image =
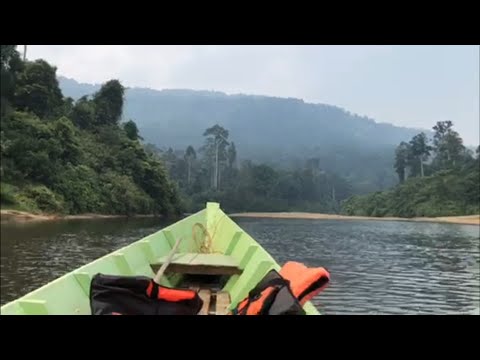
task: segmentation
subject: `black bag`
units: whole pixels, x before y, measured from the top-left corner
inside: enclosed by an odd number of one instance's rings
[[[197,315],[204,303],[196,291],[191,290],[177,289],[161,286],[155,283],[151,278],[140,276],[117,276],[101,274],[96,274],[91,281],[90,294],[91,315]]]
[[[245,299],[232,311],[232,315],[305,315],[306,313],[302,306],[292,292],[289,285],[289,281],[282,277],[276,270],[272,269],[266,275],[249,293],[248,297]]]

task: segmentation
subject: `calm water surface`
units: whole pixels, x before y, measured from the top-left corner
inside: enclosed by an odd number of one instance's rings
[[[281,263],[290,260],[300,261],[312,266],[323,266],[328,268],[332,276],[331,285],[313,301],[324,314],[477,314],[480,307],[480,243],[478,226],[443,224],[398,222],[261,219],[236,218],[236,222],[255,239]],[[1,254],[0,258],[1,304],[8,302],[80,266],[168,225],[159,219],[126,219],[75,220],[69,221],[15,225],[1,224]]]

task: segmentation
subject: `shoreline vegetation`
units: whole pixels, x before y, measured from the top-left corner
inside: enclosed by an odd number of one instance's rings
[[[480,215],[455,216],[437,217],[422,217],[412,218],[390,217],[346,216],[348,215],[329,214],[298,212],[249,212],[245,213],[238,213],[228,214],[233,218],[238,217],[284,219],[307,219],[340,220],[369,220],[392,221],[421,222],[445,223],[469,225],[480,225]],[[144,215],[140,214],[131,216],[123,215],[84,214],[76,215],[40,214],[35,214],[27,212],[14,210],[1,209],[1,222],[51,221],[85,219],[133,218],[156,217],[162,216],[149,214]]]

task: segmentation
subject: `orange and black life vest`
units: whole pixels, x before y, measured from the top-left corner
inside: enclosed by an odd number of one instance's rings
[[[237,308],[232,311],[231,315],[300,315],[305,314],[303,306],[306,302],[310,300],[327,286],[330,280],[330,273],[324,268],[309,268],[302,264],[297,262],[287,262],[279,272],[272,270],[250,291],[248,297],[238,304]]]
[[[153,280],[148,277],[140,276],[119,276],[100,274],[96,274],[92,279],[90,286],[90,303],[92,315],[196,315],[201,309],[203,302],[196,291],[192,290],[170,288],[156,284]]]

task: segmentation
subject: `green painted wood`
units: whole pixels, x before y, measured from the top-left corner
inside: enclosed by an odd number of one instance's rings
[[[248,276],[248,280],[239,290],[236,296],[231,298],[231,303],[229,308],[231,309],[235,307],[238,303],[244,299],[248,294],[256,285],[266,274],[270,270],[275,266],[273,262],[266,260],[262,260],[257,266],[254,271],[250,274],[245,274],[246,278]]]
[[[222,291],[225,291],[230,292],[233,287],[234,287],[240,276],[238,275],[232,275],[227,282],[223,288]]]
[[[175,244],[176,241],[174,236],[173,236],[172,232],[168,230],[164,230],[163,233],[170,246],[170,248],[173,248]]]
[[[116,265],[120,271],[120,274],[127,275],[134,275],[134,274],[128,263],[124,255],[125,254],[119,253],[113,255],[113,258]]]
[[[77,272],[73,274],[78,283],[85,293],[86,296],[89,296],[90,292],[90,288],[91,278],[89,274],[85,272]]]
[[[248,249],[241,261],[239,267],[242,269],[244,269],[248,264],[252,258],[259,248],[259,247],[255,245],[251,245]]]
[[[228,247],[225,252],[225,255],[231,255],[233,251],[242,237],[243,233],[242,231],[236,231],[234,235],[232,239],[232,240],[228,246]]]
[[[155,257],[149,242],[144,240],[142,241],[141,242],[141,248],[145,256],[148,260],[149,262],[153,262]]]
[[[26,314],[47,315],[48,315],[48,311],[46,305],[46,301],[42,300],[36,300],[31,299],[27,300],[19,300],[18,303],[25,313]]]

